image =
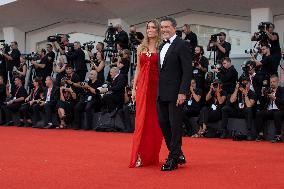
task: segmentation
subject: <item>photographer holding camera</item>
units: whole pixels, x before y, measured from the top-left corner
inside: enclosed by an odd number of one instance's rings
[[[39,50],[38,50],[36,58],[31,61],[31,63],[33,66],[35,70],[36,76],[37,77],[41,78],[42,79],[42,83],[44,83],[47,76],[47,73],[46,66],[48,63],[48,57],[46,55],[46,51],[45,49],[41,49]]]
[[[240,83],[242,80],[242,79],[248,77],[250,80],[250,89],[255,92],[255,93],[257,97],[257,102],[259,102],[259,104],[257,104],[257,108],[258,110],[262,110],[263,108],[263,104],[262,102],[263,100],[261,96],[262,96],[262,92],[261,92],[263,84],[263,74],[259,72],[256,72],[256,64],[254,61],[250,60],[248,60],[242,68],[243,72],[239,79]]]
[[[82,83],[81,88],[85,89],[80,100],[75,106],[74,113],[74,124],[73,128],[76,130],[82,129],[82,124],[81,123],[83,112],[86,112],[86,117],[87,123],[85,128],[83,128],[84,130],[88,130],[92,129],[93,113],[95,109],[95,113],[96,112],[100,111],[101,105],[101,99],[100,92],[97,88],[101,87],[102,86],[102,82],[101,81],[97,79],[97,71],[93,70],[91,70],[89,75],[89,79],[88,83]]]
[[[12,114],[18,111],[23,103],[25,102],[25,99],[28,95],[26,90],[22,84],[22,81],[20,77],[16,77],[14,80],[15,88],[10,91],[9,92],[9,87],[7,84],[7,96],[9,99],[10,100],[6,101],[4,106],[2,106],[2,110],[4,111],[4,117],[2,114],[2,119],[0,120],[5,120],[6,118],[6,124],[4,125],[10,126],[14,124],[14,123],[12,120]]]
[[[119,23],[115,28],[117,32],[115,36],[115,41],[116,47],[118,43],[122,49],[128,49],[129,47],[129,41],[128,34],[123,30],[121,25]]]
[[[257,60],[254,53],[251,54],[251,59],[256,62],[256,66],[261,68],[261,71],[264,75],[264,79],[270,80],[269,79],[269,77],[273,75],[278,75],[278,70],[279,62],[276,56],[271,55],[270,51],[270,47],[267,45],[262,45],[261,48],[262,59],[261,61]]]
[[[97,79],[101,81],[103,83],[105,80],[104,72],[105,64],[104,55],[102,51],[97,51],[95,54],[95,59],[92,59],[91,62],[91,69],[96,71],[97,73]]]
[[[4,50],[3,55],[5,57],[7,65],[6,63],[6,65],[7,71],[11,71],[10,72],[9,78],[11,82],[13,80],[12,75],[13,67],[16,66],[14,67],[19,67],[20,63],[20,60],[21,54],[18,48],[18,44],[15,40],[13,43],[12,41],[10,46],[12,51],[9,53],[10,52],[5,52]]]
[[[47,39],[48,42],[51,42],[54,49],[57,53],[56,58],[57,59],[59,58],[58,53],[60,53],[60,55],[66,54],[65,53],[66,48],[69,43],[69,35],[67,34],[58,34],[54,36],[49,36]]]
[[[135,25],[130,25],[130,31],[129,36],[131,48],[132,47],[138,48],[136,47],[141,44],[144,38],[144,36],[141,32],[137,32],[136,29]]]
[[[227,93],[228,95],[233,93],[236,85],[236,83],[238,79],[238,73],[234,67],[231,62],[231,59],[227,57],[225,57],[222,62],[222,67],[219,69],[216,68],[211,70],[216,73],[219,80],[223,83],[223,88]]]
[[[57,60],[53,67],[53,73],[57,74],[56,75],[55,77],[56,79],[56,85],[59,86],[60,86],[61,79],[65,76],[66,72],[65,71],[67,64],[67,59],[65,55],[64,55],[60,56],[60,57],[58,61]]]
[[[117,67],[119,68],[120,72],[120,74],[125,76],[125,77],[128,82],[128,74],[130,66],[131,53],[130,50],[126,49],[122,50],[122,55],[121,53],[119,59],[118,57]]]
[[[193,68],[193,78],[194,78],[196,82],[197,88],[204,88],[205,82],[205,76],[208,70],[208,64],[209,64],[208,60],[204,55],[204,50],[202,46],[196,46],[195,48],[195,52],[192,64]]]
[[[231,49],[231,45],[230,43],[226,41],[226,34],[223,32],[218,33],[220,34],[211,35],[211,37],[208,44],[207,49],[207,51],[216,51],[216,61],[217,63],[221,62],[223,58],[228,57],[230,57],[229,56]],[[219,38],[219,40],[216,39]]]
[[[280,46],[279,37],[278,33],[274,32],[275,27],[274,24],[273,24],[269,22],[263,22],[258,25],[259,32],[255,32],[251,39],[253,41],[260,41],[261,45],[270,45],[270,53],[272,56],[276,56],[278,61],[280,61],[281,57],[281,50]]]
[[[60,99],[57,103],[56,107],[58,116],[60,121],[60,125],[57,127],[55,128],[63,129],[67,127],[66,123],[71,123],[73,115],[74,115],[73,108],[76,102],[77,96],[76,94],[71,87],[66,87],[64,82],[62,82],[60,88]]]
[[[270,78],[270,88],[265,89],[265,91],[263,91],[264,95],[266,98],[266,109],[258,112],[256,113],[256,117],[255,124],[257,127],[257,141],[264,140],[263,133],[264,129],[264,125],[267,120],[274,120],[275,132],[275,136],[273,140],[270,142],[279,142],[283,141],[283,138],[281,138],[282,122],[284,117],[284,88],[279,86],[279,79],[276,75],[272,75]]]
[[[247,135],[247,140],[251,141],[252,139],[253,113],[254,115],[255,110],[255,106],[257,99],[255,92],[251,89],[251,81],[249,77],[243,77],[240,82],[236,85],[234,93],[231,95],[230,99],[230,103],[222,108],[222,133],[220,138],[226,138],[228,133],[227,127],[228,123],[228,118],[245,118],[246,120],[246,124],[248,132]]]
[[[209,122],[216,122],[220,120],[221,120],[221,112],[222,108],[225,104],[227,96],[226,90],[225,92],[223,89],[221,80],[215,79],[212,84],[211,83],[210,89],[206,96],[206,106],[203,107],[200,112],[199,119],[199,126],[200,126],[199,130],[197,134],[200,138],[206,135],[207,131],[207,127]]]
[[[190,49],[192,53],[193,54],[194,54],[196,46],[198,45],[198,41],[197,36],[194,32],[191,31],[190,26],[189,24],[184,24],[183,28],[182,29],[182,30],[185,35],[185,36],[184,40],[188,42],[189,44]]]
[[[15,67],[14,65],[13,69],[13,73],[12,71],[13,77],[13,78],[18,77],[20,77],[22,80],[24,85],[24,83],[27,71],[27,67],[26,60],[24,56],[21,56],[20,59],[20,63],[19,67]]]
[[[53,46],[51,44],[47,44],[47,48],[46,46],[47,51],[46,55],[48,60],[46,66],[46,76],[51,76],[53,70],[53,66],[55,58],[55,53],[53,51]]]
[[[71,60],[74,66],[75,73],[77,74],[80,80],[80,82],[83,82],[85,80],[86,74],[88,70],[87,71],[87,66],[85,60],[85,54],[83,50],[82,51],[80,42],[76,41],[75,43],[74,41],[74,51],[70,51],[66,53],[67,59]]]

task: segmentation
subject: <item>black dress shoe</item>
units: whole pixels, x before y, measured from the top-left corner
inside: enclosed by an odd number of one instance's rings
[[[25,127],[32,127],[34,125],[30,122],[26,122],[25,125]]]
[[[167,159],[166,163],[161,167],[161,171],[170,171],[174,170],[178,168],[178,164],[177,164],[176,160],[175,160],[171,158],[170,158],[168,159]]]
[[[227,131],[223,130],[221,134],[220,139],[226,139],[227,137]]]
[[[52,129],[56,127],[52,124],[49,124],[44,127],[42,128],[47,129]]]
[[[253,137],[250,135],[252,134],[248,134],[247,137],[247,141],[253,141]]]
[[[12,121],[7,122],[5,125],[8,126],[13,126],[14,124],[14,122]]]
[[[257,142],[264,141],[264,136],[262,135],[258,135],[256,139]]]
[[[181,165],[186,164],[186,160],[184,155],[182,155],[184,154],[180,155],[177,161],[178,164]]]
[[[17,127],[21,127],[25,126],[25,123],[22,121],[20,121],[18,125],[17,126]]]
[[[281,136],[276,136],[270,141],[273,143],[277,143],[282,142]]]

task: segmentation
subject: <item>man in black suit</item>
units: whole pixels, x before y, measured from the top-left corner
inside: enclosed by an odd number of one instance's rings
[[[110,71],[110,75],[112,79],[111,85],[106,88],[99,88],[101,94],[102,93],[107,93],[103,96],[102,103],[103,108],[105,108],[109,111],[113,111],[117,108],[123,107],[122,106],[124,102],[124,98],[125,88],[127,84],[127,81],[124,75],[120,74],[119,73],[119,68],[115,67],[112,67]]]
[[[279,142],[283,141],[283,138],[281,138],[282,120],[283,122],[284,114],[284,88],[279,86],[279,78],[275,75],[274,75],[270,77],[270,88],[265,90],[263,93],[267,97],[267,101],[266,110],[263,110],[256,113],[256,117],[255,124],[257,128],[257,135],[258,133],[257,141],[263,140],[264,139],[263,134],[265,120],[266,121],[270,119],[274,120],[275,130],[275,136],[273,140],[270,142]]]
[[[158,113],[160,125],[169,151],[168,159],[161,169],[163,171],[170,171],[176,169],[179,164],[184,164],[186,161],[181,149],[182,141],[182,120],[183,122],[182,105],[186,99],[186,93],[188,95],[190,82],[192,77],[192,56],[188,44],[183,40],[176,37],[176,28],[177,24],[174,18],[167,17],[162,19],[161,26],[162,36],[164,40],[164,44],[160,48],[160,62],[159,60],[160,71],[158,89]]]
[[[46,82],[46,89],[45,87],[43,98],[41,102],[33,105],[33,119],[32,117],[34,127],[37,127],[37,122],[40,121],[40,110],[43,109],[44,109],[45,115],[45,124],[44,128],[48,129],[55,128],[55,127],[52,123],[52,113],[55,110],[57,102],[59,99],[59,88],[56,86],[54,84],[53,77],[52,79],[49,75],[46,79],[45,84]]]

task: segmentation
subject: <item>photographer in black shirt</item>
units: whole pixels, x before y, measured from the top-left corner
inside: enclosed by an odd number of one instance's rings
[[[246,124],[248,132],[247,135],[247,140],[252,140],[252,132],[253,118],[253,114],[255,110],[254,107],[256,103],[257,98],[255,92],[251,90],[251,83],[250,78],[246,77],[243,77],[241,81],[236,86],[234,93],[231,95],[230,100],[230,104],[222,108],[222,134],[220,138],[226,138],[228,133],[227,128],[228,122],[228,118],[245,118],[246,120]]]
[[[182,29],[182,30],[185,35],[185,36],[184,40],[188,42],[189,44],[189,46],[191,50],[191,51],[193,55],[195,51],[195,47],[199,44],[198,43],[197,35],[193,32],[191,31],[190,26],[189,24],[184,24],[183,28]]]
[[[240,77],[239,80],[240,83],[243,80],[241,79],[248,77],[250,80],[250,89],[255,92],[255,93],[257,97],[257,102],[259,102],[257,105],[257,109],[260,110],[264,109],[263,108],[263,103],[262,92],[261,92],[263,85],[263,74],[258,71],[257,73],[256,70],[256,63],[253,61],[250,60],[245,63],[246,64],[242,67],[243,73]]]
[[[278,75],[278,67],[280,62],[279,62],[277,57],[275,55],[271,55],[269,46],[267,45],[262,45],[261,48],[262,60],[260,61],[256,59],[255,54],[251,54],[251,59],[256,62],[256,66],[261,68],[261,71],[264,75],[265,79],[269,80],[269,77],[273,75]]]
[[[229,56],[231,49],[231,44],[229,42],[225,41],[226,39],[226,34],[224,32],[220,32],[220,33],[216,35],[212,35],[208,45],[207,47],[207,51],[216,51],[216,59],[217,63],[221,62],[225,57],[229,57]],[[212,36],[214,36],[216,37],[216,41],[215,38],[213,41]],[[217,40],[217,35],[219,38],[219,40]]]
[[[187,94],[187,98],[183,109],[184,114],[185,132],[186,135],[190,136],[195,133],[194,132],[193,130],[194,130],[190,124],[190,118],[192,117],[196,117],[198,116],[201,109],[202,102],[201,101],[202,94],[202,90],[201,88],[197,88],[197,84],[195,80],[196,79],[192,79],[189,91],[191,91]]]
[[[102,86],[102,82],[101,81],[97,79],[97,71],[93,70],[90,71],[89,79],[88,83],[82,83],[81,88],[85,89],[84,90],[82,97],[81,97],[79,102],[75,105],[74,114],[74,124],[73,129],[78,130],[82,128],[85,130],[89,130],[92,129],[93,112],[96,111],[96,112],[100,111],[101,105],[101,99],[100,92],[97,88],[101,87]],[[86,112],[86,117],[87,123],[85,127],[83,128],[81,122],[83,112]]]
[[[266,45],[270,45],[270,54],[278,58],[277,59],[279,62],[281,58],[281,50],[280,46],[279,37],[278,33],[274,32],[275,27],[274,24],[270,23],[265,23],[264,27],[263,28],[267,39],[267,43],[264,44]],[[260,36],[261,37],[259,32],[256,32],[252,38],[252,41],[256,41],[260,40]]]
[[[202,46],[196,46],[195,48],[195,52],[194,57],[192,62],[193,70],[193,78],[196,80],[197,88],[203,88],[205,84],[205,74],[207,73],[208,69],[208,64],[209,64],[208,60],[204,55],[204,50]]]
[[[66,54],[67,58],[71,60],[73,63],[75,72],[79,77],[79,78],[82,83],[85,79],[87,71],[87,66],[85,60],[85,54],[83,50],[82,51],[80,42],[74,42],[74,51],[67,52]]]
[[[48,59],[46,55],[46,50],[44,49],[39,49],[37,53],[40,59],[38,60],[32,60],[31,63],[33,66],[35,70],[36,76],[36,77],[41,78],[43,84],[44,82],[45,84],[45,78],[46,80],[47,74],[46,66],[48,63]]]
[[[7,72],[8,70],[10,74],[10,76],[9,74],[10,80],[11,82],[13,78],[12,77],[12,71],[14,66],[17,67],[19,67],[20,63],[20,59],[21,55],[20,51],[18,49],[18,44],[15,40],[13,43],[12,41],[10,46],[12,51],[9,53],[4,53],[3,56],[5,57],[7,65],[6,63]]]
[[[117,47],[117,44],[119,44],[122,49],[128,49],[129,47],[129,41],[128,34],[123,30],[121,25],[117,24],[115,28],[116,28],[117,34],[115,36],[115,43]]]
[[[46,54],[48,61],[46,65],[46,74],[47,76],[51,76],[53,69],[53,65],[55,58],[55,53],[53,51],[53,46],[51,44],[47,44],[47,54]]]
[[[231,59],[227,57],[225,57],[222,62],[222,67],[219,69],[213,69],[211,70],[218,74],[216,75],[223,84],[223,90],[225,90],[226,91],[228,95],[233,93],[236,85],[236,83],[238,79],[238,73],[234,67],[231,62]]]
[[[129,36],[130,44],[136,47],[141,44],[144,38],[144,36],[141,32],[137,32],[136,29],[137,28],[133,25],[130,26],[130,31]]]

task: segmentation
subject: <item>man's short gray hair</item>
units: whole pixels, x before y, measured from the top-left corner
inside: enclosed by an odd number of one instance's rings
[[[164,21],[170,21],[171,22],[173,27],[176,28],[177,26],[177,22],[174,18],[170,17],[163,17],[162,19],[161,17],[161,22]]]

